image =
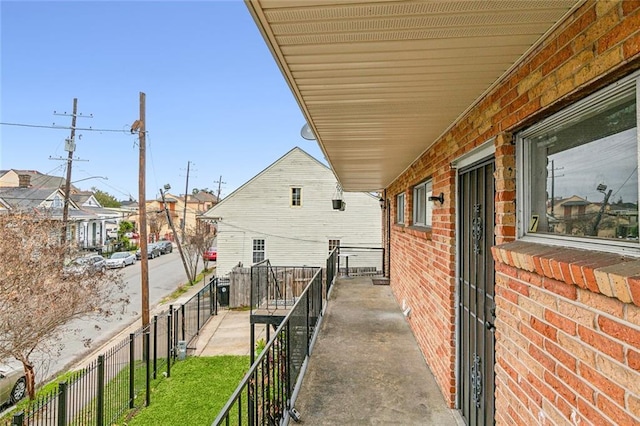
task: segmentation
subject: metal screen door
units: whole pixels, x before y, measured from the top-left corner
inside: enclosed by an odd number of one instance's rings
[[[459,314],[458,337],[459,362],[458,381],[459,406],[468,425],[494,425],[494,393],[495,383],[494,366],[495,362],[494,349],[495,345],[494,334],[495,305],[494,300],[494,266],[491,249],[494,244],[494,200],[495,188],[493,175],[495,168],[494,158],[490,158],[460,170],[459,175],[459,228],[459,281],[458,310]]]

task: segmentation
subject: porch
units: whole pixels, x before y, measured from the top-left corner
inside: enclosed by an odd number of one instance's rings
[[[333,251],[327,260],[327,269],[302,267],[273,267],[267,261],[254,265],[251,272],[251,342],[256,342],[254,327],[266,325],[266,346],[256,358],[252,352],[252,367],[213,424],[289,424],[299,413],[301,422],[316,425],[355,424],[450,425],[463,425],[462,418],[448,406],[421,352],[405,317],[410,311],[403,311],[396,301],[387,280],[380,276],[381,270],[373,266],[374,274],[349,274],[338,265],[340,248]],[[311,274],[301,292],[295,284],[301,276]]]
[[[464,424],[457,422],[455,412],[448,408],[431,372],[428,368],[400,307],[396,302],[389,286],[373,284],[372,277],[358,276],[350,278],[339,278],[333,286],[312,355],[309,359],[306,373],[294,404],[305,424],[321,425],[354,424],[449,425]]]

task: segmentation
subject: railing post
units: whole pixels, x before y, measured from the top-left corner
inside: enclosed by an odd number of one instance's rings
[[[201,306],[201,295],[199,291],[197,294],[197,334],[199,334],[200,328],[200,324]]]
[[[11,426],[23,426],[24,422],[24,413],[22,410],[14,415],[12,419]]]
[[[145,362],[146,364],[146,376],[145,380],[146,392],[146,401],[145,399],[146,406],[150,406],[150,395],[151,391],[150,386],[150,377],[151,369],[149,353],[150,353],[150,334],[148,330],[143,335],[146,358]]]
[[[96,411],[96,426],[103,426],[104,420],[104,399],[105,378],[104,359],[104,355],[98,355],[97,374],[97,388]]]
[[[129,338],[129,407],[130,409],[134,408],[135,386],[134,387],[135,364],[135,337],[134,333],[130,333]]]
[[[185,334],[186,336],[185,329],[185,306],[186,305],[182,304],[180,309],[181,313],[182,320],[181,323],[181,336],[183,341],[186,340]]]
[[[167,373],[167,377],[170,377],[171,363],[171,354],[172,350],[171,346],[172,340],[172,325],[173,321],[172,314],[172,305],[170,305],[169,310],[167,317]]]
[[[57,421],[58,426],[66,426],[67,420],[67,382],[63,381],[58,384],[58,398],[57,417],[58,423]]]
[[[155,380],[157,377],[157,339],[158,335],[157,331],[158,323],[158,319],[157,315],[154,315],[153,320],[153,379]]]
[[[310,351],[309,352],[310,347],[310,302],[309,291],[307,291],[305,296],[306,300],[306,337],[307,335],[306,342],[306,355],[308,358]]]

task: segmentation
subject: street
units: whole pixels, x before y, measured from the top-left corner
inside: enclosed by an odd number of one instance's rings
[[[36,376],[38,382],[53,376],[62,371],[65,367],[84,356],[132,323],[141,315],[141,284],[140,269],[141,262],[137,261],[135,265],[124,267],[123,278],[126,284],[125,291],[130,296],[130,302],[127,306],[123,315],[116,315],[112,318],[96,320],[77,320],[71,323],[69,328],[79,330],[79,333],[70,333],[59,343],[63,346],[59,356],[54,359],[49,360],[45,357],[32,356],[36,369]],[[169,295],[181,284],[187,281],[186,275],[178,251],[174,250],[173,252],[149,261],[149,304],[150,310],[160,302],[162,298]],[[91,338],[91,345],[87,348],[84,343],[85,338]]]

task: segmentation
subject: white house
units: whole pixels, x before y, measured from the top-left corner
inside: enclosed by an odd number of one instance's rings
[[[381,211],[377,197],[369,193],[345,193],[341,195],[347,206],[343,211],[333,209],[331,199],[335,197],[337,181],[332,171],[300,148],[296,147],[254,177],[200,217],[204,220],[217,221],[217,246],[218,250],[217,276],[227,275],[236,264],[247,266],[267,258],[274,266],[325,266],[329,250],[336,245],[381,248]],[[378,268],[382,263],[382,252],[368,253],[364,252],[351,258],[349,266],[372,266],[371,256],[378,260]]]

